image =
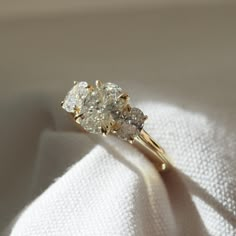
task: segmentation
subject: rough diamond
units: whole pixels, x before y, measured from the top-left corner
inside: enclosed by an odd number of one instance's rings
[[[72,113],[76,110],[75,109],[81,108],[83,101],[83,99],[87,96],[88,92],[88,88],[87,90],[88,85],[87,82],[81,81],[83,82],[76,82],[74,86],[72,88],[68,93],[65,98],[63,102],[62,108],[66,110],[68,112]]]

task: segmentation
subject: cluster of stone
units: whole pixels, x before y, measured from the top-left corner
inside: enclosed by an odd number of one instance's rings
[[[137,136],[142,129],[146,117],[140,109],[136,108],[131,108],[128,102],[128,95],[124,96],[123,90],[118,85],[111,83],[107,83],[103,84],[100,82],[96,84],[96,87],[89,86],[87,82],[76,82],[72,89],[68,93],[63,101],[62,108],[68,112],[73,114],[77,122],[87,131],[91,133],[101,133],[105,134],[112,133],[116,133],[121,139],[131,141]]]

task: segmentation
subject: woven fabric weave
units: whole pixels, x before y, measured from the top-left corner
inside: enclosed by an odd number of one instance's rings
[[[69,236],[73,235],[92,236],[109,236],[113,235],[122,236],[185,236],[193,235],[231,236],[236,235],[236,163],[235,154],[236,138],[234,132],[230,133],[223,128],[208,119],[203,115],[185,111],[179,108],[163,104],[145,103],[139,105],[149,117],[145,125],[147,132],[164,147],[171,157],[176,169],[161,176],[146,158],[129,144],[112,137],[105,138],[74,132],[46,130],[40,136],[37,158],[32,186],[32,194],[37,197],[23,210],[12,226],[11,236]],[[56,170],[61,173],[48,188],[43,188],[54,176]],[[67,169],[65,162],[75,163]]]

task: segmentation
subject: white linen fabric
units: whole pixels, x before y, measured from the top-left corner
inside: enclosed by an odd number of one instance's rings
[[[25,202],[26,206],[8,228],[8,233],[12,236],[69,236],[73,235],[92,236],[106,236],[110,235],[129,236],[154,236],[197,235],[230,236],[236,235],[236,167],[235,150],[236,138],[234,133],[228,131],[211,121],[203,115],[190,112],[169,105],[147,102],[139,105],[149,117],[144,128],[164,147],[171,157],[176,169],[164,174],[160,175],[146,158],[131,145],[112,137],[103,138],[99,136],[80,133],[76,128],[65,129],[49,128],[41,132],[38,142],[37,160],[33,164],[33,179],[28,186],[29,194],[34,200]]]

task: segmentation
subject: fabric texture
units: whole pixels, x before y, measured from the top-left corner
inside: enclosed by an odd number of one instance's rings
[[[37,144],[37,158],[33,165],[32,178],[27,186],[29,200],[25,202],[26,207],[21,211],[8,227],[8,231],[11,236],[48,236],[61,235],[106,236],[110,235],[125,236],[174,236],[195,235],[230,236],[236,235],[236,163],[235,154],[236,138],[234,133],[227,130],[210,120],[203,115],[191,112],[170,105],[148,102],[137,105],[150,117],[145,123],[145,128],[151,136],[161,144],[171,157],[176,168],[167,173],[160,175],[146,158],[131,145],[112,137],[103,138],[99,136],[80,133],[75,126],[67,129],[48,128],[41,132]],[[61,123],[70,121],[65,118]]]

